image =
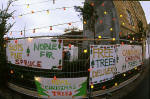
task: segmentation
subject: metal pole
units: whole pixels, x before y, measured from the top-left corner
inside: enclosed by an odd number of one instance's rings
[[[25,32],[26,26],[26,25],[25,23],[24,30],[24,39],[26,35],[25,34],[26,30]]]

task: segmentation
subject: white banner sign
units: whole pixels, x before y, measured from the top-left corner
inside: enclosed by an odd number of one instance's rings
[[[117,67],[117,71],[118,73],[122,73],[132,69],[136,66],[138,66],[142,64],[142,46],[134,45],[118,45],[117,50],[117,54],[118,58],[116,66]]]
[[[14,40],[10,40],[7,45],[7,54],[8,60],[10,63],[22,66],[30,67],[34,68],[49,69],[62,69],[62,48],[63,48],[62,44],[62,40],[43,39],[33,39],[29,38],[27,39],[22,39]]]
[[[112,45],[91,45],[90,48],[90,74],[91,82],[95,83],[94,84],[102,82],[104,82],[113,78],[115,71],[116,56],[115,47]]]
[[[46,98],[59,99],[64,99],[81,98],[86,97],[87,93],[87,77],[77,78],[59,78],[53,79],[55,78],[49,78],[35,77],[35,82],[39,96],[42,98]]]

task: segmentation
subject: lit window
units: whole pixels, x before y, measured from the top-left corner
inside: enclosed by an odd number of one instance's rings
[[[128,19],[130,24],[133,25],[134,25],[133,21],[132,16],[129,10],[127,10]]]

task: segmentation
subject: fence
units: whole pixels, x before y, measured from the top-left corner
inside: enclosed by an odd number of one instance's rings
[[[110,39],[81,39],[75,38],[57,37],[56,37],[45,38],[47,39],[60,39],[63,41],[62,60],[62,65],[61,70],[55,69],[48,69],[32,68],[29,66],[19,66],[15,64],[13,64],[9,62],[8,64],[9,70],[10,68],[9,78],[9,82],[10,82],[16,85],[30,90],[37,91],[37,87],[35,83],[35,77],[54,78],[52,79],[63,78],[76,78],[87,77],[86,88],[87,86],[87,96],[85,97],[91,97],[92,94],[91,93],[95,91],[108,89],[132,77],[138,73],[139,73],[141,66],[137,66],[137,68],[134,68],[130,70],[128,70],[122,73],[115,74],[112,78],[112,79],[107,80],[100,83],[96,83],[96,84],[91,83],[90,72],[90,47],[89,45],[111,45],[115,46],[118,45],[115,39],[114,38]],[[121,40],[119,40],[121,44],[122,45],[130,43],[130,45],[141,45],[143,44],[135,41]],[[28,39],[26,40],[32,40],[30,39],[26,38]],[[17,43],[19,43],[19,38],[18,41]],[[37,39],[39,38],[35,38],[33,39]]]

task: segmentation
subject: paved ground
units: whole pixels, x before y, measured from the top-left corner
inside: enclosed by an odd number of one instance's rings
[[[150,77],[150,70],[148,74],[147,72],[147,74],[140,84],[130,93],[125,97],[122,99],[150,99],[149,94],[149,90],[150,86],[149,88],[150,82],[149,83]]]

